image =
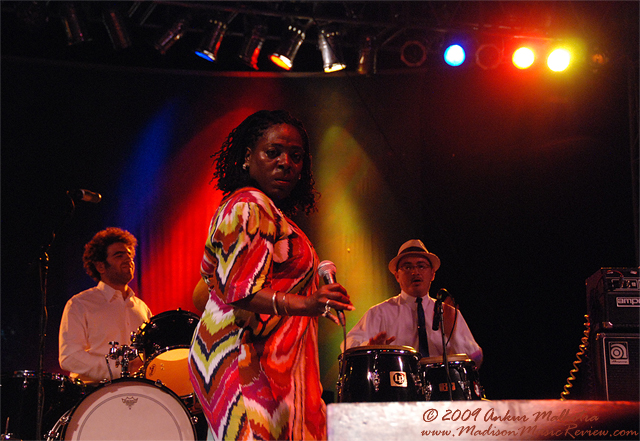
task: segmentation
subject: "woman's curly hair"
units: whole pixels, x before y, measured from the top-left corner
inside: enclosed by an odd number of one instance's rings
[[[255,182],[250,177],[248,172],[242,168],[245,158],[247,148],[254,148],[258,140],[268,128],[280,124],[287,124],[296,128],[302,137],[305,154],[300,179],[288,197],[275,203],[286,215],[291,216],[300,211],[310,214],[316,210],[316,200],[319,195],[314,188],[315,184],[311,169],[311,156],[308,135],[302,123],[284,110],[277,110],[273,111],[261,110],[249,116],[232,131],[223,143],[221,149],[213,155],[214,161],[214,167],[213,180],[217,179],[217,186],[225,195],[245,186],[255,186]]]
[[[109,227],[97,233],[94,236],[85,246],[83,257],[83,265],[86,273],[96,281],[101,281],[101,276],[95,266],[95,262],[106,262],[107,258],[107,250],[109,246],[115,243],[123,243],[128,247],[136,248],[137,244],[137,240],[130,232],[114,227]]]

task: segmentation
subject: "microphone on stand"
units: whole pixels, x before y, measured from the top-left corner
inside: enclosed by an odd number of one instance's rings
[[[436,301],[434,307],[432,330],[436,331],[439,329],[439,325],[442,319],[442,304],[445,299],[449,296],[448,290],[441,288],[438,292],[436,296]]]
[[[327,284],[337,283],[336,276],[336,267],[333,262],[328,260],[324,260],[319,264],[318,269],[318,273],[323,279],[326,285]],[[346,321],[345,323],[345,319],[344,312],[336,309],[337,315],[340,323],[344,328]]]
[[[94,192],[84,189],[80,189],[67,192],[68,196],[75,201],[83,201],[92,203],[96,204],[101,201],[102,197],[99,193]]]

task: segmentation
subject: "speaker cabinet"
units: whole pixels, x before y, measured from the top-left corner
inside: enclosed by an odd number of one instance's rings
[[[593,399],[612,401],[640,401],[640,353],[639,346],[640,336],[636,334],[610,333],[598,333],[591,340],[591,354],[590,361],[593,378]]]
[[[638,268],[602,268],[586,280],[587,302],[587,309],[593,329],[598,332],[638,333],[640,312],[640,281]]]

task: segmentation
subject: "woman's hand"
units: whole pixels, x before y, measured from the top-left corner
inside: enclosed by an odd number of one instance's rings
[[[330,312],[331,309],[341,312],[345,310],[352,311],[356,308],[352,304],[345,288],[338,283],[333,283],[321,287],[310,296],[299,298],[304,301],[297,315],[317,316],[322,315],[328,318],[338,325],[341,324],[339,318]]]

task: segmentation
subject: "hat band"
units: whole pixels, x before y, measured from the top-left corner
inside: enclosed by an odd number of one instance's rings
[[[429,253],[424,249],[420,247],[409,247],[401,251],[398,255],[410,252],[419,252],[427,254]]]

